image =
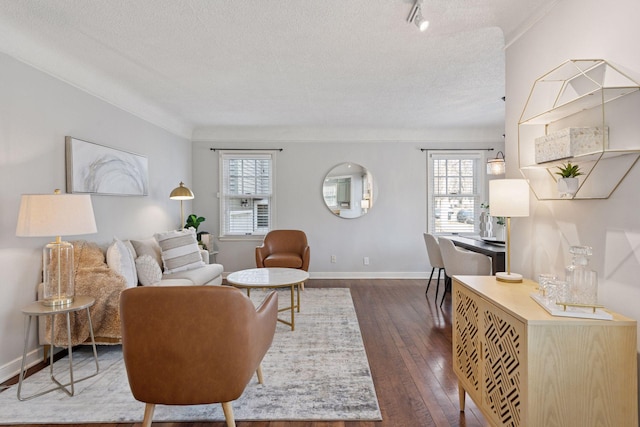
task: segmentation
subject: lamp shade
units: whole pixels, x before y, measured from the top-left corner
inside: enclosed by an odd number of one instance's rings
[[[501,151],[499,151],[496,156],[496,157],[487,161],[487,174],[492,175],[501,175],[506,173],[506,167],[504,153]]]
[[[16,230],[16,236],[30,236],[34,237],[43,236],[66,236],[88,234],[97,232],[96,224],[90,195],[66,194],[60,194],[57,189],[55,194],[36,194],[22,195]]]
[[[188,187],[184,186],[184,182],[180,182],[179,186],[172,190],[170,194],[170,199],[175,200],[189,200],[194,199],[194,195],[192,191]]]
[[[500,175],[505,174],[506,170],[505,160],[503,159],[495,158],[497,159],[492,159],[488,160],[487,165],[487,174],[492,175]]]
[[[529,188],[525,179],[502,179],[500,180],[492,180],[489,184],[489,196],[490,216],[513,217],[524,217],[529,216]]]

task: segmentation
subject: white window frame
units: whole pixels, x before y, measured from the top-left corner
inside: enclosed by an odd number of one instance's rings
[[[227,150],[219,150],[219,206],[220,210],[219,219],[219,240],[262,240],[268,231],[276,228],[275,214],[276,210],[275,184],[276,164],[276,150],[253,150],[249,151]],[[266,159],[270,161],[269,184],[270,191],[259,193],[229,194],[227,183],[229,182],[228,169],[224,164],[229,160],[250,160],[252,159]],[[253,223],[250,229],[232,231],[230,218],[233,214],[239,217],[251,217]],[[265,218],[257,218],[264,209],[259,207],[264,205],[263,200],[268,200],[268,224],[265,228],[259,226]],[[235,211],[227,210],[232,200],[238,201],[241,206],[248,208]]]
[[[427,229],[429,233],[437,235],[466,234],[479,234],[479,216],[481,211],[480,204],[485,203],[486,173],[486,150],[427,150]],[[470,160],[474,161],[473,184],[473,190],[469,192],[454,192],[447,194],[434,194],[435,176],[436,171],[433,160]],[[468,218],[472,223],[458,221],[458,214],[460,210],[471,211],[469,216],[461,214],[462,218]],[[441,205],[442,200],[448,202],[445,209]],[[439,177],[450,175],[446,172]]]

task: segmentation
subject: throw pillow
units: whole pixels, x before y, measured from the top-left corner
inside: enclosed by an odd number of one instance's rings
[[[134,260],[138,257],[138,256],[133,245],[130,240],[126,240],[122,242],[124,243],[124,244],[130,252]]]
[[[157,241],[154,237],[143,240],[131,240],[131,243],[134,248],[137,255],[136,258],[145,255],[149,255],[157,262],[158,266],[162,269],[161,249]]]
[[[143,255],[135,259],[135,263],[137,271],[138,279],[141,284],[145,286],[158,284],[162,278],[162,272],[157,262],[152,256],[148,255]]]
[[[183,230],[155,234],[155,237],[161,249],[161,254],[165,273],[172,273],[199,268],[205,265],[200,254],[194,229],[191,228]]]
[[[113,243],[108,247],[106,257],[108,266],[117,273],[124,277],[126,281],[127,287],[136,287],[138,282],[137,274],[133,257],[131,253],[124,243],[116,238],[114,238]]]

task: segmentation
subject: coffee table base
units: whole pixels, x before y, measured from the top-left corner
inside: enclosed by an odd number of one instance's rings
[[[301,305],[300,300],[300,288],[309,277],[308,272],[298,269],[274,267],[269,267],[265,268],[257,268],[238,271],[228,275],[226,279],[228,283],[237,288],[242,289],[247,289],[247,295],[250,296],[250,289],[269,289],[290,288],[290,307],[280,308],[278,312],[290,311],[290,322],[279,317],[277,320],[291,327],[292,332],[295,330],[295,311],[300,312]]]
[[[300,312],[300,287],[305,283],[303,282],[299,283],[290,285],[290,307],[279,308],[278,312],[290,311],[290,321],[285,320],[279,317],[277,319],[278,321],[291,327],[291,331],[295,331],[295,311]],[[250,297],[250,292],[252,288],[246,288],[247,292],[247,296]],[[297,299],[295,302],[294,294]]]

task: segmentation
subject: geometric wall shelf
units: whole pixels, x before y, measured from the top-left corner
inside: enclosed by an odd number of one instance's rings
[[[640,85],[603,59],[579,59],[567,61],[536,80],[533,85],[518,124],[518,155],[520,171],[539,200],[553,200],[562,198],[557,189],[557,166],[567,162],[579,165],[583,175],[579,176],[579,188],[573,199],[606,199],[612,194],[640,157],[640,122],[637,118],[637,113],[640,109]],[[578,150],[573,155],[566,145],[576,142],[578,132],[590,131],[588,144],[577,141]],[[538,155],[536,159],[536,140],[545,147],[538,146]],[[556,141],[559,145],[555,151],[552,146]]]

